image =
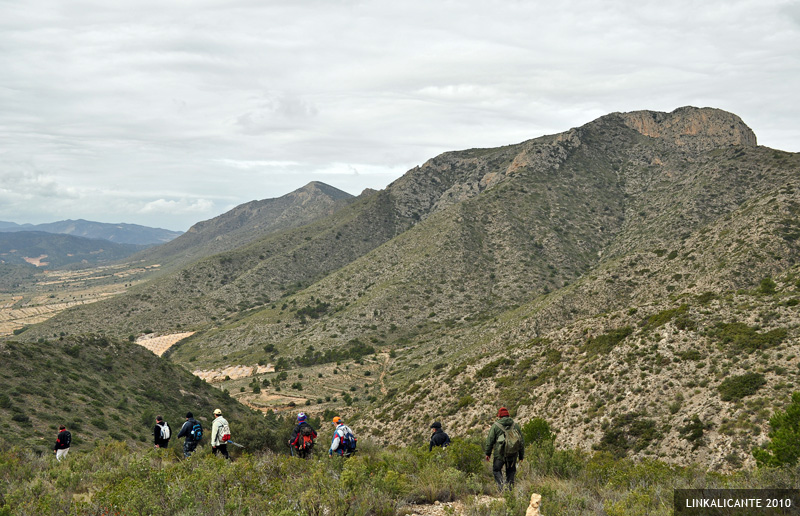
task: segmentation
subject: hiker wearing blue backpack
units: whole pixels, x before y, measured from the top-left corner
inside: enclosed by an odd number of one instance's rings
[[[203,431],[201,423],[193,418],[192,412],[187,412],[186,417],[186,421],[182,427],[177,437],[180,438],[185,437],[183,449],[184,449],[184,457],[189,458],[202,439]]]
[[[329,452],[329,457],[335,453],[343,457],[348,457],[355,453],[357,441],[351,429],[342,421],[340,417],[337,416],[332,419],[332,423],[335,428],[331,445]]]
[[[490,428],[484,447],[486,461],[490,461],[490,457],[494,452],[493,469],[493,475],[500,490],[506,487],[513,488],[515,479],[517,458],[521,463],[524,457],[524,441],[520,426],[511,418],[508,411],[505,407],[501,407],[498,412],[496,421]],[[505,482],[503,478],[503,468],[505,468]]]

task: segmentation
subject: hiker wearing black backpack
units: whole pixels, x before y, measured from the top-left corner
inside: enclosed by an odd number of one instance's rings
[[[446,448],[450,443],[450,439],[448,435],[442,430],[442,426],[440,422],[436,421],[430,427],[432,431],[429,446],[429,452],[432,451],[432,448],[437,446],[439,447]]]
[[[230,459],[227,449],[227,442],[230,438],[230,430],[228,422],[222,415],[221,409],[218,408],[214,410],[214,421],[212,425],[211,437],[212,441],[211,444],[213,454],[221,453],[225,459]]]
[[[196,448],[202,438],[203,429],[201,423],[193,418],[192,412],[187,412],[186,417],[186,421],[183,425],[177,437],[180,438],[185,437],[183,449],[184,451],[184,457],[188,458]]]
[[[317,434],[311,425],[306,421],[307,417],[302,411],[297,415],[297,423],[292,432],[291,437],[288,442],[293,451],[293,454],[301,458],[311,458],[313,448]]]
[[[357,441],[351,429],[342,421],[340,417],[337,416],[332,419],[332,423],[335,428],[331,445],[329,452],[329,457],[335,453],[343,457],[348,457],[355,453]]]
[[[164,419],[160,415],[156,417],[156,423],[153,432],[155,448],[167,448],[168,446],[171,435],[171,429]]]
[[[496,422],[491,426],[484,447],[485,459],[487,463],[494,452],[493,469],[493,474],[499,489],[506,487],[513,488],[516,471],[517,458],[521,463],[524,457],[524,441],[520,426],[512,420],[506,407],[501,407],[498,412]],[[505,483],[503,479],[503,470],[505,466]]]
[[[66,429],[65,425],[61,424],[59,428],[59,433],[58,433],[54,448],[54,452],[56,456],[56,458],[59,462],[66,457],[69,452],[70,447],[71,443],[71,433]]]

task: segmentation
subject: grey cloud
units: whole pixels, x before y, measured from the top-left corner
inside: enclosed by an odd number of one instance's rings
[[[800,88],[798,9],[796,3],[712,0],[705,3],[577,0],[567,3],[465,1],[460,3],[296,2],[242,0],[163,3],[150,0],[109,2],[32,0],[0,7],[0,139],[15,155],[0,154],[0,190],[42,200],[34,211],[48,209],[45,192],[58,196],[72,187],[77,202],[59,201],[58,207],[77,219],[86,208],[85,192],[93,191],[97,202],[122,220],[129,209],[130,221],[183,229],[233,203],[281,195],[317,178],[356,194],[365,187],[383,187],[407,169],[443,151],[469,147],[502,145],[568,129],[609,112],[642,109],[671,110],[683,105],[709,105],[734,111],[756,130],[760,143],[796,151],[800,101],[794,93]],[[27,163],[44,183],[12,181],[14,163]],[[185,213],[191,206],[206,208],[207,212]],[[260,166],[267,163],[295,163],[284,167]]]

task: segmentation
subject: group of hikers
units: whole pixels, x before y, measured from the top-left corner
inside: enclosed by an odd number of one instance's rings
[[[230,459],[227,446],[231,438],[230,428],[228,422],[222,415],[222,410],[218,408],[213,411],[214,418],[211,431],[211,448],[214,455],[220,454],[226,459]],[[194,416],[192,412],[187,412],[185,416],[186,420],[178,433],[177,438],[184,437],[183,451],[184,457],[190,457],[202,439],[204,434],[203,426]],[[154,444],[155,448],[167,448],[172,434],[171,429],[166,421],[160,415],[156,417],[156,422],[153,432]]]
[[[508,410],[502,406],[497,413],[497,419],[490,429],[484,445],[485,460],[488,462],[494,454],[492,466],[494,478],[500,488],[506,486],[513,487],[516,471],[516,464],[524,459],[524,440],[520,427],[510,416]],[[307,420],[307,415],[301,411],[297,417],[297,422],[287,443],[293,456],[306,459],[310,458],[317,438],[317,433]],[[337,415],[331,422],[334,428],[332,440],[328,452],[329,457],[336,455],[347,458],[356,452],[357,441],[352,429]],[[228,443],[233,443],[229,423],[222,415],[222,410],[218,408],[213,411],[214,418],[211,431],[211,445],[212,453],[230,459],[227,447]],[[189,458],[203,438],[203,428],[201,423],[195,419],[192,412],[187,412],[177,438],[184,438],[183,451],[184,457]],[[156,419],[153,435],[155,448],[167,448],[171,437],[171,430],[167,422],[159,415]],[[451,442],[448,434],[443,431],[441,422],[437,421],[430,425],[431,435],[429,445],[429,453],[435,447],[446,448]],[[71,433],[61,424],[54,449],[55,456],[59,462],[68,454],[71,442]],[[502,474],[505,469],[505,480]]]

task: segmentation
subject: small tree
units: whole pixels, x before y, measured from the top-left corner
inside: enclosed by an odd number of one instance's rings
[[[800,458],[800,392],[794,392],[792,396],[792,401],[785,411],[777,411],[769,420],[771,429],[768,434],[771,440],[767,443],[765,448],[757,448],[753,450],[753,454],[759,467],[770,466],[793,465],[797,463]]]
[[[526,444],[541,444],[545,441],[555,441],[555,436],[546,420],[541,418],[535,417],[522,426],[522,432]]]

